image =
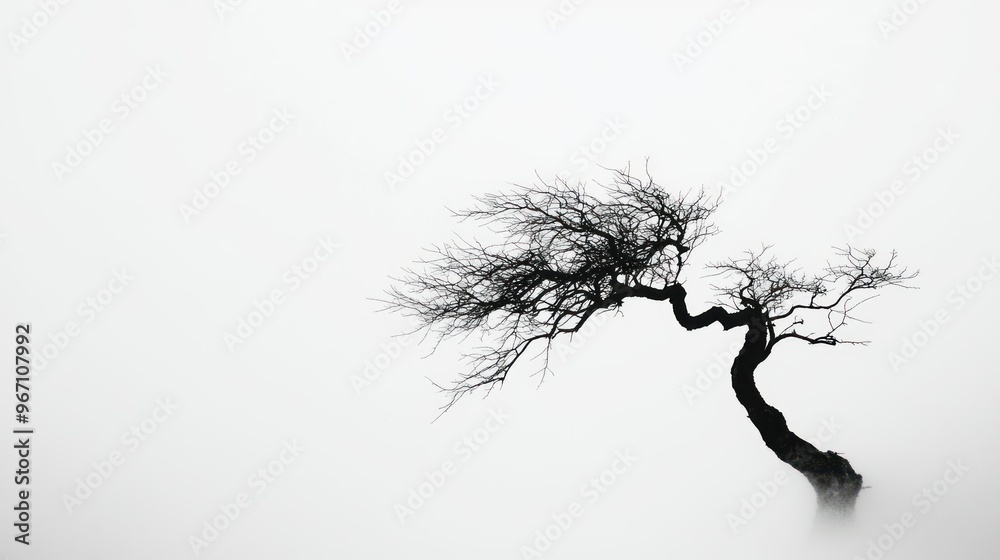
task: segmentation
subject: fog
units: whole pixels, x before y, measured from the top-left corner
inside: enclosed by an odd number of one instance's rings
[[[997,370],[992,350],[1000,292],[997,252],[998,7],[985,2],[680,2],[389,2],[364,4],[300,2],[5,3],[6,46],[0,47],[0,262],[7,279],[0,306],[14,354],[14,325],[30,323],[33,333],[31,546],[16,543],[11,509],[1,551],[9,558],[506,558],[890,559],[989,558],[998,517]],[[887,289],[863,307],[849,334],[869,346],[782,345],[756,372],[760,390],[801,437],[846,456],[866,480],[852,525],[830,529],[817,524],[815,493],[805,479],[768,451],[734,395],[726,373],[743,334],[715,326],[690,333],[677,325],[666,303],[630,300],[571,339],[558,339],[545,377],[539,361],[520,363],[503,387],[467,397],[439,417],[448,397],[436,389],[469,370],[460,357],[480,340],[420,340],[405,317],[377,310],[392,277],[467,226],[450,217],[476,196],[560,175],[570,181],[607,181],[610,168],[647,166],[655,182],[675,191],[704,188],[723,197],[713,222],[721,231],[697,250],[685,279],[691,311],[706,309],[715,298],[704,265],[770,243],[775,254],[816,272],[845,243],[899,253],[900,263],[920,271],[914,289]],[[5,508],[16,504],[15,451],[3,459]]]

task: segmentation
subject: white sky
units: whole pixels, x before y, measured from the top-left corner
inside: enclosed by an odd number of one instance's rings
[[[427,380],[448,383],[460,370],[459,345],[406,344],[391,361],[378,357],[408,325],[402,318],[374,311],[389,278],[457,230],[445,207],[461,208],[474,196],[567,171],[577,180],[607,179],[598,165],[640,167],[648,156],[654,179],[671,189],[718,188],[766,141],[774,153],[726,201],[714,220],[723,232],[700,248],[700,264],[773,242],[777,254],[815,267],[847,240],[844,228],[898,179],[904,190],[854,243],[899,252],[904,263],[920,270],[919,290],[888,290],[863,311],[872,324],[854,326],[870,347],[804,347],[789,342],[759,369],[759,387],[801,436],[847,456],[868,484],[858,504],[858,526],[832,557],[854,558],[909,511],[916,520],[884,558],[986,558],[997,519],[996,364],[990,354],[1000,282],[978,281],[982,260],[997,257],[998,6],[983,1],[927,2],[885,37],[879,25],[898,2],[584,2],[554,27],[546,16],[559,2],[406,2],[361,52],[345,57],[343,45],[390,3],[246,2],[221,16],[204,2],[73,2],[46,19],[35,1],[5,3],[0,51],[0,261],[7,278],[0,307],[12,354],[15,323],[31,322],[35,353],[67,336],[68,344],[35,373],[31,548],[13,543],[11,510],[0,549],[10,558],[194,558],[190,538],[243,491],[252,502],[199,556],[207,558],[518,558],[556,516],[578,501],[583,511],[543,558],[804,558],[815,506],[812,489],[765,448],[723,377],[690,403],[683,390],[741,335],[715,327],[690,334],[677,326],[663,304],[632,302],[552,362],[556,374],[539,387],[534,364],[524,364],[501,391],[468,399],[431,424],[445,398]],[[401,524],[395,507],[449,459],[457,471]],[[285,297],[252,336],[230,352],[224,339],[275,289]],[[888,357],[939,311],[948,319],[907,364],[894,369]],[[729,517],[780,471],[790,476],[763,508],[734,531]],[[406,181],[390,190],[385,177],[420,141],[444,138]],[[196,216],[180,210],[234,159],[240,173]],[[594,504],[582,487],[627,451],[638,458]],[[168,397],[177,407],[136,449],[120,438]],[[927,512],[912,497],[943,477],[952,460],[970,468]],[[67,497],[115,451],[125,459],[90,495],[67,511]],[[77,168],[53,169],[104,120],[113,127]],[[267,486],[249,478],[294,441],[305,449]],[[283,275],[313,254],[319,239],[336,241],[332,255],[297,285]],[[500,409],[510,418],[472,454],[461,444]],[[676,59],[707,25],[722,32],[680,69]],[[448,112],[486,81],[498,83],[465,118]],[[252,160],[244,141],[272,123],[282,128]],[[918,177],[910,160],[934,144],[942,129],[951,134]],[[690,304],[699,310],[712,294],[698,274],[689,274]],[[359,394],[351,384],[369,362],[389,365]],[[14,503],[13,450],[3,458],[5,504]],[[613,139],[584,167],[577,151],[602,135]],[[116,270],[135,277],[108,302]],[[959,308],[956,284],[979,289]],[[118,99],[133,92],[144,99],[126,111]],[[786,114],[798,110],[801,127],[789,129]],[[4,404],[12,427],[14,396],[8,391]],[[34,34],[22,17],[45,22]]]

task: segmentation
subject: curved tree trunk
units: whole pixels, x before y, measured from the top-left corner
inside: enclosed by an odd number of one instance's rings
[[[831,451],[821,451],[789,430],[783,414],[764,400],[755,384],[754,373],[757,367],[768,355],[766,326],[758,319],[751,319],[744,343],[731,368],[732,384],[738,400],[745,408],[751,421],[759,432],[766,446],[772,450],[779,459],[804,475],[817,493],[819,517],[845,519],[851,516],[858,496],[862,488],[863,477],[855,471],[846,459]]]
[[[748,412],[748,416],[759,432],[766,446],[772,450],[778,458],[805,476],[817,493],[819,517],[841,519],[851,517],[864,480],[843,457],[831,451],[821,451],[789,430],[783,414],[765,401],[756,386],[754,379],[755,369],[769,356],[768,334],[773,335],[759,310],[748,308],[735,312],[716,306],[696,315],[691,315],[686,304],[686,290],[678,283],[659,289],[641,286],[624,288],[625,293],[657,300],[669,300],[678,323],[688,330],[700,329],[717,322],[726,330],[739,327],[748,327],[745,341],[731,368],[732,384],[738,400]],[[613,286],[621,286],[614,281]]]

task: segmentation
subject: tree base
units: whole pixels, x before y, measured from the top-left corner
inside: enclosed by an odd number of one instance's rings
[[[817,461],[811,461],[813,468],[802,471],[812,485],[817,495],[817,517],[823,521],[842,522],[852,519],[858,497],[863,487],[863,477],[854,470],[846,459],[831,451],[825,451]]]

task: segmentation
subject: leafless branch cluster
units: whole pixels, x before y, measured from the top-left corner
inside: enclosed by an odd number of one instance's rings
[[[796,339],[813,344],[864,344],[868,342],[847,340],[839,337],[838,331],[852,321],[863,322],[851,313],[859,306],[877,295],[864,293],[890,286],[903,286],[917,274],[897,265],[897,253],[892,252],[883,264],[876,261],[876,252],[851,247],[835,248],[837,258],[834,263],[829,262],[821,274],[811,276],[794,267],[791,261],[783,262],[769,255],[771,248],[766,246],[758,251],[748,251],[743,258],[730,260],[713,265],[715,276],[725,279],[727,284],[714,286],[722,297],[722,305],[735,310],[750,308],[761,313],[770,331],[769,349],[781,340]],[[807,332],[802,331],[810,321],[817,324]]]
[[[885,263],[877,262],[874,250],[838,249],[836,263],[829,263],[823,273],[811,276],[771,255],[769,246],[712,266],[721,298],[720,304],[693,316],[688,310],[681,275],[693,250],[715,231],[708,221],[718,204],[702,191],[676,195],[666,191],[649,177],[638,179],[627,169],[613,172],[613,182],[591,190],[561,182],[518,187],[511,192],[481,196],[474,207],[454,214],[492,230],[502,241],[492,244],[463,240],[431,248],[431,256],[419,263],[419,270],[406,270],[389,291],[388,308],[416,317],[424,328],[444,338],[478,333],[489,341],[467,356],[471,370],[447,389],[452,397],[445,409],[470,391],[502,384],[514,364],[532,347],[544,356],[542,377],[548,369],[548,352],[555,337],[577,333],[594,314],[618,308],[625,298],[634,297],[670,302],[676,320],[689,331],[718,323],[727,329],[745,325],[763,325],[767,333],[766,354],[780,340],[797,339],[813,344],[862,344],[839,337],[840,329],[855,319],[852,313],[866,299],[857,296],[888,286],[902,286],[915,275],[897,266],[894,252]],[[826,320],[815,326],[817,316]]]
[[[625,296],[623,285],[675,284],[692,250],[714,231],[707,221],[717,205],[702,192],[677,195],[668,192],[648,177],[639,179],[626,170],[614,171],[612,183],[588,191],[583,185],[570,186],[563,182],[516,188],[513,192],[483,196],[471,210],[455,212],[461,219],[474,220],[503,236],[499,245],[463,240],[432,248],[432,256],[421,262],[419,271],[408,270],[390,291],[389,307],[413,315],[444,338],[479,331],[495,335],[494,343],[467,356],[473,370],[452,387],[453,400],[476,388],[502,383],[511,367],[537,341],[545,354],[556,336],[577,332],[594,313],[617,307]]]

